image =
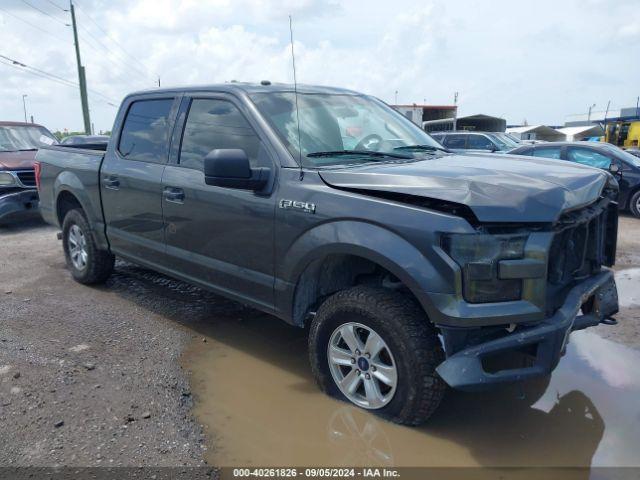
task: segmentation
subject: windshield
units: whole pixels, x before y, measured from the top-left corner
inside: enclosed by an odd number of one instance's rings
[[[500,148],[500,150],[510,150],[519,146],[519,144],[514,141],[506,135],[501,133],[490,133],[486,135],[488,135],[493,139]]]
[[[57,140],[45,128],[38,126],[25,126],[20,125],[16,126],[0,126],[0,150],[5,152],[10,151],[33,150],[43,146],[57,143]]]
[[[300,115],[300,141],[298,141],[298,126],[296,120],[296,100],[293,92],[253,94],[251,98],[261,112],[272,124],[293,156],[298,160],[300,144],[303,166],[318,167],[359,163],[421,156],[436,150],[441,150],[442,146],[416,125],[383,103],[372,97],[336,94],[298,94],[298,108]]]

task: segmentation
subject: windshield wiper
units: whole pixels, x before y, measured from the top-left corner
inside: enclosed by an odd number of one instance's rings
[[[452,153],[451,151],[445,148],[429,145],[409,145],[407,146],[403,146],[395,147],[394,150],[405,151],[442,151],[448,153]]]
[[[35,151],[39,149],[35,148],[29,148],[27,149],[20,149],[16,151]]]
[[[408,159],[412,159],[413,157],[405,155],[395,153],[387,152],[380,152],[364,150],[338,150],[334,151],[329,151],[313,152],[306,155],[308,157],[324,157],[347,156],[362,156],[380,158],[389,158]]]

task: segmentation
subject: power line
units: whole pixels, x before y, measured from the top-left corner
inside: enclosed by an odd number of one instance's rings
[[[0,6],[0,11],[4,12],[4,13],[13,17],[18,20],[43,33],[67,45],[73,45],[73,43],[38,26],[24,19],[1,7]],[[103,51],[91,41],[87,37],[83,37],[83,39],[90,48],[97,52]],[[125,77],[125,73],[119,72],[116,76],[121,79],[126,80],[133,85],[136,83],[129,77]],[[107,56],[104,56],[107,60],[116,65],[116,62]],[[137,84],[135,88],[141,88]]]
[[[70,26],[66,22],[37,7],[31,4],[25,0],[21,0],[24,4],[28,6],[46,16],[66,26]]]
[[[16,60],[0,54],[0,59],[10,62],[13,66],[25,68],[53,78],[54,79],[71,84],[73,84],[73,82],[58,76],[37,68],[29,66],[23,63]]]
[[[19,70],[25,73],[29,73],[38,77],[53,81],[62,85],[74,88],[77,88],[72,84],[66,81],[58,80],[54,78],[35,72],[36,71],[25,70],[23,66],[14,64],[10,62],[6,62],[5,60],[0,59],[0,64],[2,64]]]
[[[143,68],[146,73],[145,75],[151,75],[147,69],[142,62],[132,55],[118,42],[106,31],[101,27],[99,23],[94,20],[84,9],[84,8],[80,6],[76,0],[75,5],[82,11],[83,15],[87,17],[104,35],[106,37],[114,43],[126,55],[132,60]]]
[[[114,52],[99,39],[95,36],[85,27],[81,24],[79,24],[80,28],[84,31],[95,41],[103,48],[109,53],[113,54],[115,56],[117,52]],[[140,75],[146,79],[148,79],[147,74],[138,69],[132,65],[125,62],[124,59],[120,55],[119,59],[122,64],[136,71]],[[107,56],[106,59],[111,60]]]
[[[0,10],[7,14],[39,31],[59,40],[67,44],[72,44],[61,37],[54,34],[28,21],[1,7],[0,6]]]
[[[83,9],[83,14],[103,32],[105,36],[117,45],[125,54],[134,59],[134,61],[142,67],[144,71],[131,63],[120,53],[113,51],[83,25],[79,25],[94,41],[106,51],[111,54],[123,65],[129,68],[146,81],[153,79],[155,84],[155,76],[152,77],[141,62],[126,52],[122,46],[120,45],[103,30],[96,21],[91,18]],[[32,4],[25,0],[20,0],[26,5],[40,13],[66,26],[70,26],[68,23],[52,15],[48,12]],[[2,8],[1,9],[6,13],[40,31],[61,41],[68,42],[57,36],[21,18]],[[86,37],[83,37],[88,45],[97,52],[99,48],[87,41]],[[66,12],[68,11],[49,0],[47,1],[62,11]],[[121,66],[107,55],[106,59],[115,65]],[[121,72],[120,76],[124,75]],[[141,84],[145,85],[146,82]]]
[[[49,3],[58,9],[64,12],[68,12],[68,10],[62,7],[61,7],[51,0],[45,0]]]
[[[29,73],[67,86],[77,88],[80,84],[43,70],[28,65],[24,63],[4,55],[0,54],[0,62],[8,66],[18,69],[23,72]],[[109,105],[116,107],[118,106],[112,103],[116,101],[100,92],[90,89],[89,91],[98,96],[103,98]]]

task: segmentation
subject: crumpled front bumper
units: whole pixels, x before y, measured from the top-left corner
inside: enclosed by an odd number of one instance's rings
[[[30,211],[37,211],[39,200],[37,189],[26,189],[21,191],[13,191],[3,194],[0,190],[0,220],[6,220],[12,215]]]
[[[450,387],[465,390],[476,390],[496,384],[514,382],[548,374],[556,367],[563,352],[571,332],[596,325],[609,318],[618,311],[618,297],[612,270],[607,269],[583,281],[570,290],[562,307],[551,317],[532,327],[517,330],[510,334],[460,351],[449,357],[437,367],[437,372]],[[535,360],[530,366],[487,372],[482,361],[496,355],[520,351],[527,347],[535,352]],[[588,306],[589,313],[577,316],[583,305]]]

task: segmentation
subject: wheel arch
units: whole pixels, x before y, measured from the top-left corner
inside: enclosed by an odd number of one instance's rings
[[[109,247],[105,233],[99,188],[97,184],[86,185],[75,173],[68,171],[63,171],[56,179],[54,185],[55,199],[54,208],[55,218],[61,228],[62,223],[67,212],[74,208],[81,208],[91,228],[99,248],[107,251]]]
[[[62,226],[65,217],[68,212],[73,209],[80,209],[84,211],[84,208],[81,203],[77,196],[70,191],[71,190],[63,189],[58,192],[56,200],[55,208],[56,218],[60,226]]]
[[[357,285],[366,284],[401,290],[415,299],[432,321],[437,313],[427,291],[448,291],[452,286],[451,280],[446,279],[447,269],[439,271],[416,247],[394,232],[380,226],[357,221],[327,223],[306,233],[295,242],[284,257],[276,285],[276,308],[283,313],[283,318],[296,326],[304,326],[310,312],[326,297],[340,290]]]

